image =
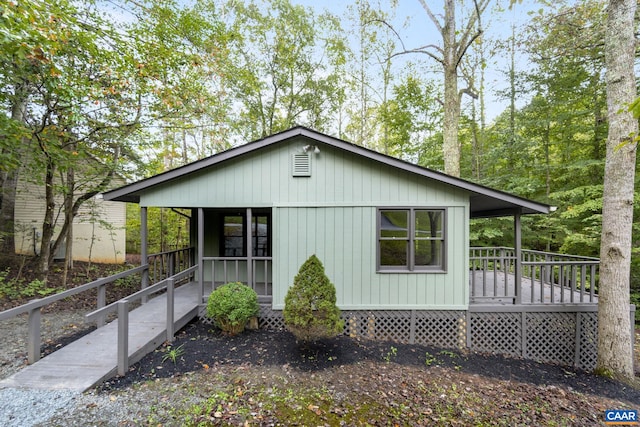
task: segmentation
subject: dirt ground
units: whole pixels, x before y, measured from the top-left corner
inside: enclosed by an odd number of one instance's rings
[[[84,284],[102,277],[107,277],[121,271],[137,266],[127,256],[127,263],[122,265],[91,263],[75,261],[74,268],[68,271],[66,282],[64,278],[64,263],[55,261],[51,266],[46,285],[42,287],[52,293],[63,291]],[[0,311],[15,307],[28,302],[32,299],[42,297],[37,294],[31,296],[9,297],[2,295],[2,286],[7,286],[10,281],[16,282],[15,286],[23,287],[39,277],[32,257],[14,256],[3,254],[0,258],[0,272],[8,271],[8,273],[0,287]],[[90,310],[95,309],[97,293],[93,290],[79,294],[55,303],[47,307],[42,311],[47,312],[66,310],[86,309]],[[139,283],[134,280],[120,280],[113,286],[107,287],[107,303],[112,302],[122,298],[139,289]]]
[[[602,424],[604,411],[613,408],[636,409],[640,407],[640,391],[621,383],[569,368],[492,355],[472,354],[425,346],[363,340],[342,336],[305,347],[299,345],[288,331],[248,331],[236,337],[224,336],[219,330],[196,320],[180,332],[173,343],[167,343],[132,367],[127,375],[109,380],[98,388],[99,393],[118,393],[138,387],[153,387],[159,381],[171,381],[178,385],[176,390],[188,390],[194,386],[209,389],[209,407],[202,402],[182,408],[170,399],[172,411],[159,411],[156,421],[170,424],[188,419],[208,425],[341,425],[390,425],[566,425],[589,426]]]

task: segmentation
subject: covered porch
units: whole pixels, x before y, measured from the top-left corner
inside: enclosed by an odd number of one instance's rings
[[[148,263],[150,274],[154,277],[143,277],[142,288],[192,266],[197,266],[197,272],[194,280],[199,287],[199,300],[204,303],[210,291],[228,282],[241,282],[250,286],[256,291],[260,303],[271,303],[273,291],[272,271],[272,229],[270,208],[244,208],[232,209],[194,208],[189,218],[190,226],[191,247],[152,255],[148,255],[147,207],[141,207],[141,257],[143,264]]]
[[[142,260],[148,262],[151,279],[143,277],[143,288],[186,268],[198,266],[195,280],[200,288],[200,299],[204,303],[211,290],[230,282],[241,282],[252,287],[257,293],[260,304],[272,303],[273,292],[272,221],[271,208],[210,209],[194,208],[191,218],[191,237],[194,244],[191,248],[151,255],[147,255],[146,207],[141,207]],[[486,306],[527,305],[581,304],[594,305],[598,303],[597,284],[599,259],[595,258],[522,249],[520,243],[520,222],[517,214],[513,216],[516,239],[514,247],[470,247],[468,255],[469,265],[469,304]]]

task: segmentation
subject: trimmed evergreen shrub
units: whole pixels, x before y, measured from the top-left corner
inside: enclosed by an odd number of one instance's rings
[[[207,313],[208,317],[212,318],[222,330],[230,335],[236,335],[243,331],[250,318],[258,315],[259,309],[256,292],[251,288],[239,282],[232,282],[219,287],[210,294],[207,305]]]
[[[283,315],[285,324],[298,340],[305,342],[312,342],[320,339],[334,337],[343,331],[344,323],[340,317],[340,311],[336,304],[336,293],[335,288],[326,275],[322,262],[313,254],[301,267],[286,295]]]

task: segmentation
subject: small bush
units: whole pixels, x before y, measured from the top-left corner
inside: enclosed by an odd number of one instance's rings
[[[49,288],[44,281],[36,279],[26,284],[22,278],[16,278],[6,279],[9,273],[9,269],[3,270],[5,271],[0,270],[0,299],[12,300],[21,298],[42,297],[58,292],[56,288]]]
[[[343,331],[344,323],[340,317],[340,311],[336,304],[336,293],[335,288],[326,275],[322,262],[313,254],[301,267],[294,280],[293,286],[289,288],[285,300],[285,306],[283,313],[285,324],[298,340],[305,342],[312,342],[320,339],[334,337]]]
[[[259,309],[256,292],[249,287],[239,282],[232,282],[219,287],[210,294],[207,305],[207,315],[214,320],[223,331],[231,335],[237,334],[243,331],[246,324],[250,318],[257,316]]]

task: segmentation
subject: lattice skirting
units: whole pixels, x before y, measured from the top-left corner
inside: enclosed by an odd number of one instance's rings
[[[597,359],[597,312],[523,312],[469,312],[469,348],[474,351],[503,354],[544,362],[572,366],[586,370],[594,370]]]
[[[592,370],[596,366],[597,326],[597,313],[592,311],[578,312],[499,312],[489,312],[402,310],[388,310],[352,311],[347,310],[341,312],[345,325],[344,334],[352,337],[429,345],[445,348],[464,349],[487,353],[501,354]],[[261,329],[285,330],[281,310],[272,310],[270,305],[261,305],[258,324]],[[199,313],[203,321],[212,323],[203,310]]]
[[[466,311],[452,311],[382,310],[380,311],[342,311],[341,316],[345,323],[344,334],[353,337],[360,337],[368,339],[383,340],[405,343],[431,345],[446,348],[456,348],[463,349],[466,345]],[[275,330],[285,330],[285,324],[280,310],[272,310],[269,305],[261,305],[258,323],[260,329]],[[212,320],[206,317],[206,311],[202,308],[199,314],[202,321],[212,325]]]

